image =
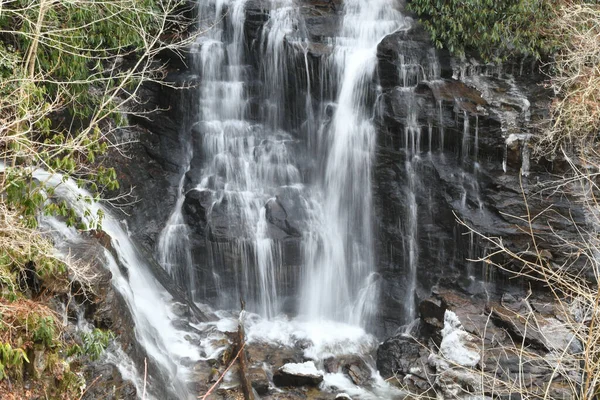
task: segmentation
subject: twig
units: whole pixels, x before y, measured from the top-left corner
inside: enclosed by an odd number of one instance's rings
[[[147,358],[144,358],[144,374],[143,389],[142,400],[144,400],[146,397],[147,379]]]
[[[79,400],[81,400],[83,397],[88,391],[102,376],[103,375],[100,375],[94,379],[86,388],[82,393],[80,397],[79,396]]]
[[[207,398],[221,381],[234,364],[242,352],[245,346],[245,342],[241,347],[236,355],[232,360],[229,365],[221,375],[217,381],[212,385],[203,397],[201,397],[202,400],[206,400]]]

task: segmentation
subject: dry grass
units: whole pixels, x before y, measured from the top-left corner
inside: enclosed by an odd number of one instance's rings
[[[551,126],[541,138],[537,150],[540,155],[554,155],[564,146],[584,152],[597,147],[598,134],[600,130],[600,5],[588,4],[566,4],[557,11],[557,17],[551,24],[549,31],[556,42],[561,44],[561,48],[555,55],[550,67],[550,85],[556,95],[551,111]]]
[[[593,171],[600,171],[600,162],[593,163],[588,159],[575,161],[564,152],[563,155],[570,163],[573,175],[561,183],[560,190],[568,190],[571,195],[577,192],[579,204],[585,209],[588,220],[586,226],[579,226],[574,220],[570,221],[577,229],[578,235],[567,237],[548,226],[554,236],[561,244],[560,250],[568,257],[561,265],[548,259],[547,254],[539,248],[538,244],[541,239],[532,227],[553,210],[548,209],[537,215],[532,215],[526,197],[524,196],[527,214],[520,216],[512,216],[524,222],[522,226],[530,237],[530,248],[517,250],[509,248],[501,238],[488,236],[460,222],[472,232],[490,244],[494,250],[481,259],[475,260],[505,271],[512,275],[528,280],[540,282],[551,291],[563,320],[564,325],[573,335],[573,341],[578,341],[583,349],[581,353],[572,354],[566,349],[552,353],[552,377],[561,376],[572,390],[574,399],[589,400],[596,399],[600,389],[600,290],[600,238],[598,230],[600,226],[600,206],[597,201],[598,189],[596,175]],[[521,384],[516,393],[522,394],[523,398],[550,399],[549,386],[540,395],[539,391],[524,390]],[[523,364],[538,360],[547,363],[550,360],[526,352],[524,343],[515,343],[515,348],[523,352]],[[534,315],[526,318],[525,329],[539,330]],[[506,382],[493,380],[493,387],[506,386]],[[582,160],[588,165],[584,170],[580,167]],[[489,390],[489,383],[482,385]],[[574,268],[575,264],[582,268]]]

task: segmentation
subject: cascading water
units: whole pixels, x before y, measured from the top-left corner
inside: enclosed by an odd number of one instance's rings
[[[265,83],[262,104],[264,124],[253,122],[248,115],[249,82],[244,57],[244,42],[245,0],[203,3],[201,15],[212,15],[212,28],[198,40],[193,51],[194,66],[201,78],[196,128],[192,130],[192,141],[201,145],[195,147],[191,159],[200,159],[201,168],[187,168],[180,187],[179,199],[169,222],[161,234],[158,247],[159,258],[167,270],[172,269],[170,260],[178,261],[180,269],[191,270],[189,275],[194,276],[194,264],[213,264],[214,280],[220,280],[222,260],[234,264],[236,287],[220,285],[218,306],[233,308],[239,306],[238,296],[246,302],[249,308],[268,318],[274,317],[280,310],[280,297],[279,282],[284,280],[281,244],[271,238],[267,219],[272,218],[273,209],[281,209],[277,195],[283,187],[292,187],[301,183],[300,171],[292,164],[288,146],[292,141],[291,135],[278,129],[283,115],[283,88],[286,82],[286,56],[284,40],[298,24],[296,10],[291,1],[275,1],[262,36],[261,74]],[[183,220],[182,211],[186,197],[192,191],[202,198],[207,210],[209,260],[192,260],[187,245],[187,230],[174,228]],[[190,278],[185,284],[192,291],[196,290],[194,280]]]
[[[197,105],[182,122],[183,154],[176,202],[156,244],[157,260],[193,300],[213,301],[219,321],[195,324],[175,316],[172,295],[153,278],[149,267],[119,222],[100,205],[92,205],[92,211],[102,210],[106,216],[103,228],[112,239],[112,250],[103,252],[115,286],[129,307],[134,322],[136,339],[161,375],[170,399],[191,399],[203,364],[217,368],[227,346],[226,336],[212,337],[218,329],[235,330],[238,326],[230,311],[246,301],[247,347],[283,347],[325,369],[323,359],[354,354],[365,359],[367,373],[377,340],[365,331],[380,307],[379,291],[388,269],[404,268],[403,282],[390,282],[398,285],[391,311],[397,314],[390,326],[409,325],[416,317],[416,294],[422,283],[417,281],[433,258],[420,249],[427,242],[433,248],[447,238],[435,238],[435,195],[425,180],[434,173],[445,174],[444,179],[458,189],[448,196],[451,208],[478,213],[481,207],[478,184],[479,122],[476,111],[467,111],[455,100],[453,113],[446,107],[453,96],[435,91],[444,84],[433,49],[427,54],[407,51],[398,58],[398,88],[377,87],[377,52],[380,40],[397,30],[410,28],[412,22],[396,10],[397,0],[345,0],[342,24],[336,39],[318,42],[307,31],[302,10],[295,0],[260,1],[260,13],[245,14],[249,0],[207,0],[199,2],[201,35],[191,50]],[[403,253],[387,265],[378,265],[373,210],[380,198],[373,195],[372,180],[376,141],[387,95],[402,102],[396,136],[390,163],[402,185],[392,186],[394,212],[389,217],[395,240],[391,246]],[[360,399],[391,398],[389,388],[372,368],[369,384],[362,389],[341,373],[325,373],[322,391],[336,392],[340,389]],[[84,215],[78,197],[86,195],[72,183],[40,172],[37,177],[57,186],[56,192]],[[53,219],[46,221],[70,243],[78,240],[79,234]],[[133,363],[123,363],[124,377],[135,378]],[[448,247],[440,246],[436,262],[446,263]],[[431,89],[434,103],[424,105],[426,87]],[[465,251],[474,253],[477,245],[472,238]],[[523,154],[523,173],[529,163]],[[247,25],[247,14],[256,18]],[[452,147],[455,156],[444,156]],[[254,41],[247,40],[253,28]],[[119,363],[114,353],[109,361]]]
[[[405,106],[403,151],[405,159],[404,164],[406,183],[404,190],[405,204],[404,217],[398,221],[403,236],[404,260],[406,283],[405,295],[403,303],[403,321],[406,333],[410,330],[416,318],[416,306],[417,276],[419,264],[419,225],[419,214],[433,213],[433,211],[420,206],[418,198],[426,197],[425,204],[433,204],[427,193],[422,171],[424,147],[423,142],[427,142],[427,162],[431,162],[433,155],[433,122],[429,121],[426,129],[419,120],[419,108],[415,92],[416,87],[422,82],[432,82],[440,78],[439,65],[434,53],[429,53],[426,66],[412,59],[412,53],[398,55],[400,60],[399,73],[401,87],[396,89],[402,98]],[[443,125],[439,124],[440,137],[438,139],[443,151]],[[441,123],[442,117],[441,112],[438,119]]]
[[[371,166],[376,134],[372,123],[373,111],[367,99],[372,98],[372,79],[377,64],[376,53],[377,44],[386,35],[406,26],[402,14],[394,8],[394,0],[352,0],[344,2],[345,12],[340,35],[336,40],[331,72],[337,79],[338,96],[333,117],[326,133],[326,157],[325,170],[321,185],[322,195],[320,208],[316,213],[314,224],[317,228],[307,239],[305,246],[305,275],[301,300],[301,312],[310,319],[328,318],[354,323],[363,323],[373,311],[377,300],[377,285],[373,278],[375,261],[373,251],[371,180]],[[368,294],[360,291],[371,290]]]
[[[404,231],[405,237],[405,253],[407,256],[406,264],[408,269],[406,297],[404,302],[405,312],[405,321],[408,326],[416,317],[415,296],[417,281],[417,273],[419,258],[418,233],[418,207],[416,197],[416,193],[418,181],[417,171],[421,147],[421,128],[418,124],[417,119],[417,113],[413,90],[414,89],[408,88],[409,96],[407,111],[407,119],[405,129],[405,142],[404,149],[406,158],[405,163],[406,174],[408,183],[406,187],[406,218]]]
[[[193,60],[195,69],[201,73],[202,79],[200,90],[200,115],[206,128],[215,133],[214,141],[223,140],[217,136],[226,131],[244,130],[245,124],[237,122],[242,119],[245,107],[243,95],[243,83],[240,78],[242,73],[240,44],[243,25],[244,0],[233,2],[233,20],[239,23],[226,25],[229,20],[222,18],[223,1],[208,2],[200,6],[200,16],[213,15],[212,19],[204,18],[199,23],[198,29],[206,32],[195,45],[193,51],[195,55]],[[160,263],[176,280],[191,293],[196,289],[192,255],[188,239],[189,229],[184,220],[182,209],[185,198],[185,189],[186,175],[189,171],[193,156],[192,145],[194,138],[188,137],[184,146],[187,156],[182,166],[183,173],[178,189],[179,195],[172,213],[159,237],[157,252]],[[233,30],[234,41],[230,47],[224,42],[223,36]],[[190,119],[196,117],[196,112],[191,112]]]
[[[54,196],[66,201],[77,213],[80,218],[87,220],[87,215],[97,216],[99,211],[103,214],[102,229],[110,238],[114,253],[104,250],[106,265],[112,275],[112,283],[125,301],[133,318],[135,337],[152,362],[158,365],[160,373],[164,375],[160,381],[165,385],[162,395],[168,398],[187,399],[191,396],[187,385],[191,372],[188,366],[201,358],[198,350],[191,347],[190,340],[196,335],[189,330],[175,328],[174,323],[176,318],[170,306],[173,301],[172,297],[153,277],[147,263],[140,254],[119,222],[112,216],[110,211],[97,203],[89,204],[81,200],[90,197],[89,193],[77,187],[76,183],[71,180],[65,180],[59,175],[51,175],[44,171],[38,170],[32,175],[47,186],[54,188]],[[72,228],[67,228],[62,222],[50,217],[45,217],[54,234],[59,234],[66,253],[70,253],[70,247],[81,241],[81,236]]]

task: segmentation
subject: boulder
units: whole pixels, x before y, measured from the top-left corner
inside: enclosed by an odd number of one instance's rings
[[[269,223],[274,229],[269,230],[272,238],[280,239],[287,236],[298,237],[300,236],[300,232],[288,222],[288,213],[280,201],[278,195],[274,198],[269,200],[265,205],[266,213],[266,218]]]
[[[357,355],[348,355],[346,356],[339,356],[327,358],[324,362],[325,371],[329,373],[336,373],[343,372],[355,385],[364,386],[370,383],[372,379],[371,374],[371,370],[368,365],[364,360],[364,359]]]
[[[425,377],[429,369],[427,362],[427,358],[429,354],[429,349],[416,341],[416,340],[406,336],[398,335],[387,340],[378,347],[377,354],[377,358],[376,362],[377,368],[382,377],[387,378],[398,376],[402,377],[410,374]]]
[[[198,190],[194,189],[189,191],[185,194],[185,199],[182,206],[182,211],[185,222],[195,233],[203,237],[206,235],[207,221],[207,213],[212,203],[212,195],[210,191],[206,190]]]
[[[282,387],[291,386],[318,386],[323,380],[323,374],[316,367],[313,361],[309,361],[302,363],[289,363],[284,365],[277,370],[273,376],[273,380],[276,386]]]
[[[263,368],[257,367],[253,367],[248,370],[247,376],[252,386],[256,392],[260,395],[264,395],[268,393],[270,385],[270,381],[266,372]]]

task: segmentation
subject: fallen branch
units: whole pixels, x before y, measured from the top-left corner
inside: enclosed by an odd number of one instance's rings
[[[245,343],[244,342],[239,350],[236,355],[231,361],[229,365],[221,375],[217,381],[211,386],[204,396],[201,397],[202,400],[206,400],[208,397],[212,392],[219,384],[223,379],[226,374],[231,368],[235,363],[235,362],[243,351],[244,347],[245,347]]]
[[[238,334],[236,346],[240,348],[240,351],[237,353],[240,355],[239,360],[240,367],[239,372],[243,392],[245,400],[254,400],[254,394],[252,388],[251,383],[247,375],[247,360],[246,356],[245,351],[242,351],[245,345],[245,331],[243,323],[243,318],[244,310],[242,309],[239,319],[238,328]]]

